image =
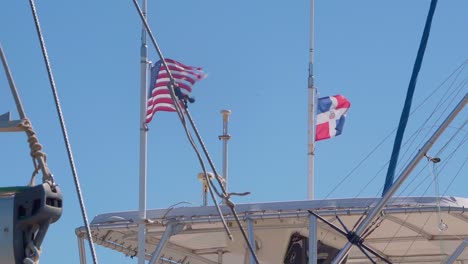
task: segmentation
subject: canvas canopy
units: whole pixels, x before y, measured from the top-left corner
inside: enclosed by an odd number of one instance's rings
[[[451,197],[408,197],[392,199],[375,221],[373,226],[369,227],[372,231],[365,239],[365,244],[389,260],[393,263],[440,263],[452,255],[468,236],[468,199]],[[149,260],[169,224],[177,224],[178,231],[170,237],[158,263],[184,263],[199,264],[222,263],[249,263],[249,252],[229,209],[223,205],[221,209],[234,236],[233,242],[227,238],[215,208],[211,206],[156,209],[147,211],[148,218],[146,244],[147,257]],[[247,228],[246,221],[252,221],[256,252],[261,263],[283,263],[292,234],[298,233],[306,238],[309,233],[309,210],[313,210],[329,221],[339,226],[337,215],[350,230],[368,210],[378,202],[379,198],[354,198],[350,199],[340,199],[242,204],[235,206],[243,224]],[[138,211],[129,211],[103,214],[97,216],[93,219],[91,226],[94,242],[110,249],[119,251],[128,256],[135,256],[137,251]],[[348,240],[324,223],[318,221],[317,238],[321,243],[333,248],[340,249]],[[370,263],[369,259],[354,246],[347,259],[347,263]],[[457,256],[458,264],[468,260],[468,249]],[[85,229],[81,227],[76,229],[76,233],[81,242],[86,236]],[[446,224],[447,228],[441,228],[440,222]]]

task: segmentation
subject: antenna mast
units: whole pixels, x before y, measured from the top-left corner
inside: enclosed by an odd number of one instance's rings
[[[228,133],[228,127],[229,117],[232,111],[228,110],[221,110],[221,112],[223,119],[223,135],[219,135],[219,139],[223,141],[223,149],[222,147],[223,155],[223,173],[222,177],[224,178],[224,182],[223,184],[226,191],[227,192],[228,191],[227,186],[228,188],[228,141],[229,141],[231,137]],[[222,202],[225,203],[225,201]]]

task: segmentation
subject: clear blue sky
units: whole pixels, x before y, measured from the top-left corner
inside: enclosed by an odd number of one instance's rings
[[[229,186],[231,191],[251,191],[250,196],[233,200],[240,203],[306,199],[307,149],[307,81],[309,38],[309,1],[208,1],[149,1],[149,21],[165,55],[191,65],[204,67],[209,77],[195,85],[193,94],[197,100],[190,110],[217,166],[221,172],[221,143],[218,139],[222,126],[220,109],[231,109]],[[136,210],[138,206],[139,88],[139,55],[141,24],[131,1],[36,1],[65,117],[90,220],[97,214],[118,211]],[[322,96],[343,93],[352,103],[343,135],[317,144],[316,173],[316,198],[334,197],[377,196],[383,186],[386,169],[378,173],[390,156],[394,134],[350,177],[333,192],[333,188],[397,126],[430,1],[356,1],[318,0],[316,4],[315,55],[316,84]],[[83,225],[69,165],[28,1],[1,1],[0,6],[0,38],[28,115],[48,156],[48,163],[64,193],[64,212],[60,221],[51,227],[43,245],[42,263],[79,263],[74,228]],[[164,208],[182,201],[201,204],[201,187],[196,177],[201,169],[174,113],[158,113],[150,125],[148,140],[148,208]],[[424,122],[439,99],[447,95],[449,84],[436,89],[452,72],[468,58],[468,0],[440,1],[434,18],[433,27],[415,96],[414,107],[432,92],[436,92],[413,118],[406,134],[406,140]],[[0,134],[1,186],[26,185],[33,170],[25,135]],[[449,164],[441,171],[441,195],[466,159],[467,147],[463,144]],[[410,183],[405,195],[435,195],[434,187],[429,185],[429,172],[426,168],[415,182]],[[0,112],[12,111],[14,118],[18,117],[2,70],[0,77]],[[131,259],[97,246],[100,263],[137,263]],[[467,196],[466,166],[450,186],[448,195]],[[403,163],[419,147],[417,143],[404,149]],[[466,109],[449,131],[453,133],[467,117]],[[444,160],[458,146],[453,142],[440,157]],[[431,123],[423,127],[423,135],[434,127]],[[151,60],[157,61],[155,50],[150,46]],[[468,76],[466,70],[460,74],[458,82]],[[467,93],[466,83],[460,94]],[[467,134],[466,130],[457,139]]]

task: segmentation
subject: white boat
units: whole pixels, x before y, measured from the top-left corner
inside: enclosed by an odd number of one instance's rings
[[[365,239],[365,243],[393,263],[441,263],[454,253],[455,249],[461,245],[468,236],[466,229],[468,200],[464,198],[446,197],[409,197],[392,200],[385,209],[381,220],[376,221],[375,230]],[[148,261],[169,226],[177,224],[161,256],[161,263],[190,263],[203,264],[226,263],[249,263],[249,252],[229,211],[224,206],[223,211],[236,239],[231,242],[227,237],[213,206],[150,210],[147,213],[152,223],[148,225],[147,242]],[[287,253],[291,236],[297,232],[306,237],[309,235],[309,210],[315,210],[329,221],[337,224],[336,215],[349,227],[353,227],[360,217],[377,204],[377,198],[355,198],[353,199],[339,199],[242,204],[237,206],[239,215],[247,227],[250,223],[254,233],[257,256],[261,263],[305,263],[297,253],[297,261],[283,262]],[[130,256],[136,256],[138,211],[101,214],[95,217],[91,224],[95,238],[95,243]],[[319,223],[317,233],[318,239],[324,244],[337,249],[343,247],[347,239],[324,223]],[[355,247],[351,251],[346,263],[370,263],[369,259]],[[334,252],[319,246],[317,263],[331,263],[326,254]],[[443,233],[438,229],[439,219],[437,212],[439,208],[446,225],[457,232]],[[468,252],[466,250],[456,258],[459,263],[468,260]],[[79,237],[85,237],[85,231],[81,228],[76,231]],[[84,245],[81,241],[80,250],[84,253]]]
[[[140,263],[144,263],[143,256],[151,263],[298,263],[375,263],[379,262],[394,263],[453,263],[468,260],[468,254],[464,250],[468,242],[465,227],[467,223],[465,213],[466,199],[453,197],[400,197],[390,200],[392,195],[415,168],[418,162],[425,157],[431,162],[438,163],[441,158],[428,156],[428,151],[451,120],[467,103],[467,94],[462,92],[459,105],[426,142],[402,170],[398,178],[381,198],[364,198],[313,200],[313,194],[305,201],[292,201],[265,203],[238,204],[235,208],[243,226],[237,223],[234,207],[223,205],[219,216],[216,206],[186,207],[176,208],[172,207],[146,211],[142,206],[139,211],[108,213],[96,216],[90,225],[94,242],[103,246],[130,256],[138,256]],[[87,237],[85,228],[78,228],[76,232],[79,239],[80,256],[83,264],[86,258],[83,241]],[[231,240],[225,231],[224,219],[236,240]],[[309,86],[313,91],[313,73],[310,65]],[[140,202],[146,199],[144,187],[140,192]],[[317,226],[316,217],[320,218],[321,222]],[[313,56],[311,47],[311,66]],[[447,232],[450,225],[452,232]],[[156,47],[154,38],[150,35]],[[146,215],[142,218],[143,211]]]

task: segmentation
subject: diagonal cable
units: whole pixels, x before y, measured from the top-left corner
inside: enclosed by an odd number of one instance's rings
[[[445,78],[438,86],[434,88],[430,94],[420,101],[420,103],[416,106],[415,106],[410,115],[411,116],[417,112],[431,97],[435,96],[436,92],[442,90],[442,88],[454,75],[456,80],[466,67],[468,64],[468,59],[465,59],[462,63]],[[348,174],[341,179],[325,197],[325,199],[329,197],[333,193],[350,177],[354,174],[361,165],[385,142],[398,128],[395,128],[387,134],[366,156],[366,157],[361,160]],[[357,197],[366,189],[368,185],[376,179],[379,175],[381,170],[388,165],[389,161],[383,165],[383,166],[374,176],[360,191],[355,197]],[[453,82],[450,84],[448,89],[453,86]],[[379,194],[382,190],[382,187],[378,192]]]
[[[326,224],[334,230],[342,235],[348,239],[348,241],[356,245],[371,262],[375,263],[371,257],[363,250],[365,249],[386,263],[391,264],[391,262],[377,252],[375,251],[371,248],[364,244],[364,240],[360,237],[356,235],[353,231],[349,231],[348,229],[337,215],[336,218],[340,223],[345,231],[344,231],[334,224],[330,222],[321,216],[317,213],[311,210],[307,211]]]
[[[207,175],[206,169],[201,156],[191,136],[186,124],[185,117],[180,105],[180,101],[175,94],[174,87],[175,89],[174,79],[161,51],[145,17],[137,1],[133,0],[134,5],[138,12],[140,17],[151,40],[168,74],[171,81],[168,87],[169,93],[170,91],[170,96],[174,104],[177,113],[186,133],[187,137],[195,152],[204,172],[206,182],[209,183],[210,182]],[[210,195],[212,198],[214,203],[222,222],[224,228],[229,237],[232,239],[232,236],[222,213],[217,202],[216,201],[212,192],[213,191],[210,185],[208,183],[208,187],[210,191]]]
[[[34,2],[34,0],[29,0],[33,17],[34,19],[36,28],[42,51],[43,57],[46,67],[51,87],[55,102],[55,104],[59,119],[62,130],[63,137],[67,151],[70,165],[72,172],[76,190],[77,193],[83,219],[88,237],[89,244],[94,264],[98,263],[90,228],[83,198],[80,186],[80,184],[74,161],[70,143],[69,142],[68,135],[63,115],[59,98],[54,79],[52,70],[50,64],[46,47],[45,43],[41,29],[39,20]]]
[[[147,31],[158,54],[169,76],[171,83],[168,88],[169,88],[170,94],[177,112],[191,143],[204,171],[205,177],[207,183],[214,203],[228,235],[232,238],[226,223],[214,196],[211,189],[211,185],[207,175],[205,166],[199,152],[190,136],[186,127],[185,118],[185,114],[188,117],[193,129],[206,156],[209,161],[211,167],[215,168],[210,157],[194,123],[188,110],[185,105],[184,111],[181,110],[181,105],[174,91],[174,79],[161,51],[147,22],[147,21],[142,12],[137,1],[133,0],[133,2]],[[218,181],[222,190],[222,194],[218,193],[219,196],[226,200],[228,205],[235,217],[236,221],[240,228],[242,234],[248,246],[250,251],[254,257],[256,262],[259,263],[254,250],[251,246],[239,220],[233,204],[228,198],[229,196],[226,192],[222,183],[221,182],[215,169],[214,169],[215,177]]]

